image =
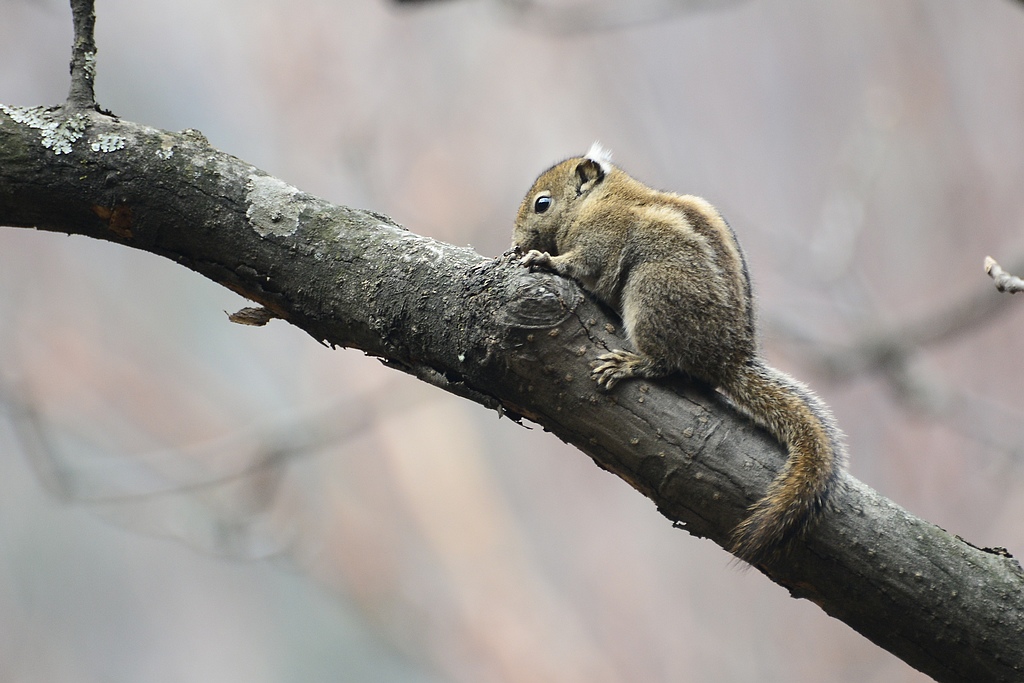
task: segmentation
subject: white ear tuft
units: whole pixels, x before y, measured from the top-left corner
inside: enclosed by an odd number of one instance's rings
[[[612,155],[610,151],[603,147],[599,142],[595,141],[586,154],[585,158],[595,162],[599,165],[602,171],[606,174],[610,172],[611,168]]]

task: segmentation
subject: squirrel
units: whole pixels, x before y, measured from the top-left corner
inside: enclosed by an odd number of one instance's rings
[[[769,365],[758,355],[752,294],[746,263],[735,234],[717,210],[703,198],[654,190],[611,164],[611,154],[595,143],[585,156],[566,159],[540,175],[521,204],[515,222],[513,242],[523,266],[542,269],[576,280],[585,290],[617,312],[636,351],[615,350],[597,357],[591,377],[606,391],[627,378],[657,378],[680,372],[721,390],[739,410],[788,447],[788,460],[763,497],[748,509],[748,516],[732,531],[730,551],[753,566],[775,561],[818,519],[838,481],[846,457],[842,434],[825,404],[805,385]]]

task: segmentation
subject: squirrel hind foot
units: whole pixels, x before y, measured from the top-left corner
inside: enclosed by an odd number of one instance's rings
[[[652,377],[660,374],[656,369],[656,364],[649,357],[629,351],[618,349],[599,356],[593,366],[591,376],[597,383],[600,388],[609,391],[621,380],[633,377]]]

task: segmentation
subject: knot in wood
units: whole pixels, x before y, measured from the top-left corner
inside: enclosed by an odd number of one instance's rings
[[[534,273],[522,268],[522,273],[514,277],[511,283],[512,295],[499,313],[498,318],[501,322],[512,327],[527,329],[538,329],[554,327],[566,320],[583,301],[583,294],[578,286],[571,280],[545,273]]]

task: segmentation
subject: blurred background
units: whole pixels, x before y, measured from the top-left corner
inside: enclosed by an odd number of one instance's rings
[[[985,255],[1024,272],[1024,6],[1007,0],[736,0],[727,2],[671,0],[459,0],[401,5],[381,0],[102,0],[97,3],[98,99],[120,117],[170,130],[200,129],[214,145],[332,202],[383,211],[415,231],[495,256],[507,247],[517,205],[538,172],[600,139],[626,170],[653,186],[705,196],[723,211],[745,246],[759,299],[764,350],[772,362],[808,382],[831,404],[850,441],[853,474],[901,505],[974,543],[1024,555],[1024,424],[1019,399],[1024,300],[997,293],[981,268]],[[260,329],[229,324],[225,314],[247,305],[240,297],[164,259],[81,238],[4,228],[0,232],[0,681],[88,681],[707,682],[921,682],[927,678],[755,572],[739,570],[721,548],[673,529],[650,502],[558,440],[406,377],[355,351],[330,351],[280,320]],[[0,0],[0,102],[9,105],[57,104],[66,96],[71,13],[63,0]]]

